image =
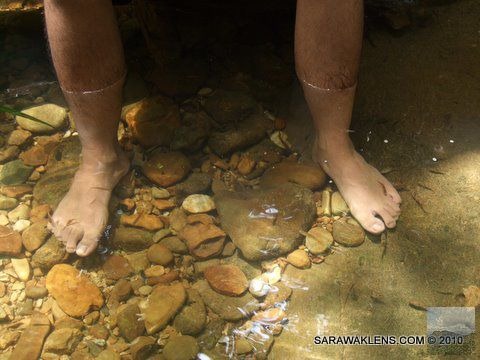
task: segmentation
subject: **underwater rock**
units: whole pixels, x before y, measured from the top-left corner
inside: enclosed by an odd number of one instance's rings
[[[222,124],[233,123],[237,123],[241,121],[256,110],[258,106],[255,100],[251,96],[244,92],[218,89],[206,99],[204,106],[206,110],[214,119],[218,123]]]
[[[17,185],[22,184],[27,181],[29,177],[33,172],[34,168],[29,166],[25,166],[22,161],[17,159],[9,162],[3,165],[0,170],[0,184],[5,185]]]
[[[187,247],[191,254],[200,259],[205,259],[220,254],[222,251],[226,235],[224,231],[213,224],[208,224],[197,223],[184,226],[178,234],[178,236],[186,242]]]
[[[111,292],[110,293],[109,300],[108,298],[109,303],[114,302],[118,302],[127,300],[130,295],[132,291],[132,287],[130,281],[129,281],[125,279],[121,279],[115,284]]]
[[[30,286],[25,289],[25,293],[28,299],[29,298],[34,299],[38,299],[46,297],[48,295],[48,291],[45,287],[41,286]]]
[[[176,129],[180,127],[180,115],[178,107],[173,101],[166,97],[160,95],[152,98],[144,99],[132,105],[125,114],[125,118],[135,140],[141,145],[146,148],[157,146],[168,146],[173,138]]]
[[[103,305],[104,301],[101,291],[90,280],[87,276],[83,275],[76,269],[72,266],[67,264],[58,264],[53,267],[46,276],[46,287],[61,309],[68,315],[74,317],[80,317],[85,315],[89,312],[91,308],[99,308]]]
[[[13,159],[17,157],[20,152],[20,149],[16,146],[8,146],[5,148],[0,150],[0,163],[4,163]]]
[[[334,192],[331,196],[331,211],[333,215],[343,215],[349,213],[350,210],[349,210],[348,206],[342,196],[339,192]]]
[[[271,287],[270,291],[265,298],[262,304],[262,308],[269,308],[274,306],[278,304],[281,304],[288,300],[292,293],[292,289],[280,282]]]
[[[144,322],[138,318],[138,314],[140,314],[140,310],[138,306],[134,304],[126,304],[119,307],[117,311],[117,325],[119,329],[120,335],[124,338],[129,342],[131,342],[140,336],[144,334],[145,330]]]
[[[16,345],[10,358],[13,359],[39,359],[41,353],[44,341],[50,331],[50,321],[45,315],[37,313],[33,316],[29,325],[23,330],[19,340]]]
[[[140,229],[129,227],[120,226],[116,230],[114,235],[111,241],[114,248],[126,251],[138,251],[146,249],[152,245],[153,245],[153,233]]]
[[[173,325],[177,331],[184,335],[195,335],[199,333],[204,329],[207,319],[206,309],[203,301],[199,293],[193,289],[187,289],[187,300],[186,304],[180,312],[176,316],[174,320]]]
[[[0,226],[0,255],[13,256],[17,256],[21,254],[22,248],[22,240],[21,235],[17,232],[5,226]]]
[[[145,323],[145,326],[148,334],[152,334],[163,329],[174,316],[179,312],[186,300],[187,295],[185,289],[182,284],[178,283],[173,285],[160,285],[156,286],[146,302],[141,304],[141,308]]]
[[[210,286],[216,291],[221,294],[229,296],[238,296],[244,293],[248,287],[248,281],[244,273],[237,267],[233,265],[216,265],[205,268],[204,275]]]
[[[200,150],[208,137],[211,126],[211,119],[205,112],[201,111],[194,113],[188,112],[184,114],[182,121],[184,125],[176,129],[175,134],[170,145],[171,150],[185,150],[191,152]]]
[[[295,184],[287,183],[275,188],[260,190],[253,190],[241,192],[222,192],[215,195],[215,200],[222,227],[248,260],[258,260],[270,258],[285,254],[296,248],[302,242],[302,237],[299,232],[308,230],[316,217],[316,210],[311,191]]]
[[[134,272],[127,259],[122,256],[118,255],[110,255],[105,261],[102,267],[106,277],[109,279],[116,280],[127,277]]]
[[[193,288],[199,292],[204,302],[209,308],[223,319],[229,321],[236,321],[246,317],[260,306],[258,302],[249,292],[247,292],[241,296],[233,297],[219,294],[211,288],[206,280],[200,280],[193,285]]]
[[[56,131],[66,123],[68,118],[67,109],[57,105],[48,103],[36,106],[27,109],[23,109],[22,112],[26,114],[34,117],[50,125],[50,126],[25,118],[18,114],[15,118],[17,123],[24,129],[36,133],[48,133]]]
[[[83,335],[80,330],[72,328],[61,328],[63,329],[54,330],[47,338],[44,345],[43,350],[43,354],[49,353],[61,355],[67,354],[67,355],[72,353],[83,337]]]
[[[25,165],[32,166],[36,166],[45,165],[48,161],[50,155],[54,149],[57,144],[56,142],[51,142],[44,145],[35,145],[20,154],[20,158]]]
[[[211,187],[212,179],[210,175],[205,173],[197,173],[195,172],[190,175],[182,182],[176,185],[175,189],[177,197],[180,198],[184,197],[188,195],[199,193],[204,193],[208,191]]]
[[[188,249],[184,242],[180,240],[177,236],[170,236],[164,238],[160,240],[159,244],[164,246],[174,253],[183,255],[188,253]]]
[[[237,125],[222,132],[218,131],[212,132],[212,133],[208,141],[208,145],[214,153],[220,156],[224,156],[232,152],[240,150],[252,145],[262,140],[265,136],[268,130],[272,129],[272,122],[262,114],[253,114]]]
[[[167,153],[158,153],[149,158],[147,162],[145,162],[142,169],[145,176],[150,180],[160,186],[167,187],[172,185],[182,180],[190,172],[191,168],[189,160],[181,152],[171,152]]]
[[[195,194],[187,196],[182,204],[182,208],[190,213],[205,213],[215,209],[215,204],[213,200],[210,196],[201,194]]]
[[[68,254],[63,243],[58,240],[55,236],[51,236],[44,245],[37,249],[32,258],[32,264],[34,267],[38,267],[44,270],[48,270],[55,265],[60,263],[68,258]]]
[[[8,197],[1,195],[0,196],[0,210],[8,210],[12,209],[18,205],[18,203],[17,199]]]
[[[31,274],[31,270],[30,265],[28,259],[24,258],[19,259],[11,258],[11,263],[17,276],[18,276],[19,280],[25,282],[29,280]]]
[[[333,223],[333,237],[335,241],[341,245],[349,247],[353,247],[361,245],[365,239],[365,232],[358,222],[352,218],[343,218]]]
[[[9,135],[7,139],[7,144],[9,145],[20,146],[24,144],[31,139],[32,133],[28,131],[19,129],[17,129],[12,131]]]
[[[43,245],[47,239],[50,233],[47,227],[47,220],[41,220],[34,223],[27,228],[22,232],[22,239],[23,245],[25,249],[31,252],[35,251]]]
[[[197,358],[197,354],[199,351],[199,347],[197,343],[196,339],[190,336],[181,335],[173,337],[165,346],[163,350],[163,354],[166,360],[193,360]]]
[[[161,229],[165,226],[158,216],[154,215],[139,213],[134,214],[130,215],[123,214],[120,218],[120,224],[128,226],[136,227],[145,229],[151,231],[156,231]]]
[[[312,265],[309,258],[307,252],[303,250],[298,249],[287,255],[287,262],[296,267],[301,269],[308,268]]]
[[[249,174],[254,170],[256,163],[255,161],[247,156],[242,156],[237,166],[237,169],[240,174],[245,176]]]
[[[261,179],[260,185],[263,187],[267,187],[276,186],[287,182],[301,185],[312,190],[320,189],[325,183],[327,177],[324,171],[318,166],[302,164],[291,161],[284,161],[275,165],[271,169],[267,170]]]
[[[314,255],[318,255],[327,252],[333,244],[333,237],[331,233],[327,230],[321,227],[315,227],[308,231],[306,235],[306,246],[310,252]]]
[[[173,254],[169,248],[161,244],[154,244],[148,249],[147,254],[148,259],[150,262],[164,266],[168,266],[169,265],[173,262],[174,258]]]
[[[155,340],[151,337],[141,336],[134,341],[131,345],[130,350],[132,360],[145,360],[149,359],[151,354],[154,352],[157,347]]]

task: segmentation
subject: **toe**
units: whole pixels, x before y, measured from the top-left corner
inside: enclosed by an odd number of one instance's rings
[[[98,236],[94,236],[88,235],[86,234],[78,244],[76,249],[76,253],[78,256],[82,256],[82,257],[90,255],[96,248],[98,244]]]
[[[75,253],[77,247],[77,243],[82,239],[83,234],[83,230],[81,226],[75,225],[70,225],[65,228],[62,232],[61,236],[64,242],[65,240],[66,244],[66,251],[70,253]]]
[[[352,209],[352,214],[365,230],[373,234],[378,234],[382,233],[385,229],[385,224],[380,219],[375,216],[375,211],[368,209]]]
[[[401,210],[399,204],[391,202],[388,202],[385,207],[393,218],[396,220],[397,220],[401,212]]]
[[[383,183],[385,187],[386,191],[389,196],[395,203],[399,204],[403,201],[402,200],[398,192],[397,191],[390,182],[386,181],[383,182]]]
[[[394,228],[396,225],[396,221],[394,217],[392,216],[387,208],[383,208],[382,210],[378,211],[377,210],[377,214],[383,219],[383,221],[388,228]]]

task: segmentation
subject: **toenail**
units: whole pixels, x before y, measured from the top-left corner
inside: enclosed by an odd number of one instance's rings
[[[78,245],[77,252],[77,253],[81,254],[85,254],[87,250],[87,247],[84,245],[80,245],[79,247]]]
[[[377,223],[373,225],[372,228],[375,231],[382,231],[383,229],[383,228],[382,224]]]

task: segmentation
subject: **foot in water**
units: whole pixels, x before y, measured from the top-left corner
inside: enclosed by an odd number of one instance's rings
[[[106,158],[93,154],[84,151],[81,166],[77,171],[70,189],[58,206],[51,219],[50,228],[58,239],[65,244],[67,252],[75,253],[80,256],[89,256],[95,249],[108,221],[108,205],[112,190],[121,178],[129,171],[129,161],[125,154],[116,155]]]
[[[379,234],[385,230],[385,226],[393,229],[400,214],[400,209],[401,197],[389,181],[376,169],[367,163],[360,154],[355,151],[350,141],[343,151],[337,148],[333,151],[326,150],[317,144],[315,144],[313,153],[314,159],[332,179],[335,183],[350,209],[351,213],[364,229],[373,234]]]

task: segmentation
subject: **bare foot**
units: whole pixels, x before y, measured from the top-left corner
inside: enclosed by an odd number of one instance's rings
[[[400,213],[400,207],[401,199],[398,193],[388,180],[377,170],[366,162],[361,155],[356,152],[350,142],[343,150],[338,148],[330,152],[315,144],[313,154],[315,160],[334,181],[349,207],[352,214],[366,231],[376,234],[383,232],[385,227],[392,228],[396,226],[396,221]]]
[[[67,252],[72,253],[76,252],[80,256],[86,256],[92,253],[95,249],[108,220],[108,205],[112,190],[121,178],[128,172],[129,162],[125,154],[119,152],[120,155],[106,157],[102,154],[84,151],[81,165],[76,173],[72,184],[68,192],[58,206],[51,219],[50,228],[58,239],[65,243]]]

